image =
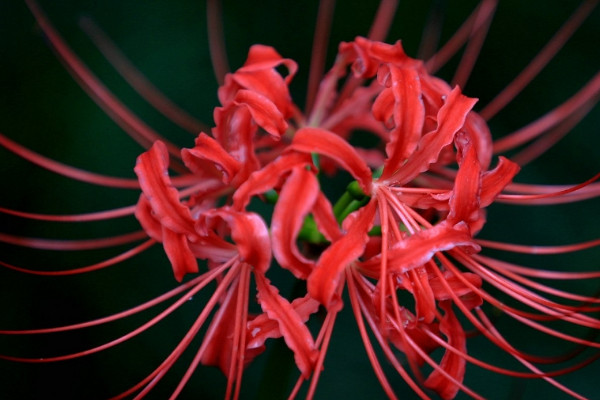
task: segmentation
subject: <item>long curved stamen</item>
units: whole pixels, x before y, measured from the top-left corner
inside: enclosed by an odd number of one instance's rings
[[[503,261],[493,259],[480,255],[472,255],[477,260],[488,264],[496,264],[491,268],[497,268],[517,273],[517,274],[527,276],[544,279],[559,280],[574,280],[595,279],[600,278],[600,271],[592,272],[571,272],[546,270],[535,268],[530,268],[517,265]]]
[[[83,250],[89,250],[110,247],[120,245],[147,238],[147,234],[143,231],[137,231],[126,234],[103,238],[76,240],[58,240],[37,238],[25,237],[0,233],[0,242],[29,248],[58,251]]]
[[[236,384],[235,391],[233,395],[233,399],[239,399],[241,387],[243,372],[245,365],[246,339],[246,329],[248,321],[248,314],[249,312],[248,305],[250,297],[250,267],[248,266],[242,273],[241,282],[240,284],[242,289],[239,295],[242,299],[241,305],[238,307],[240,318],[236,321],[237,339],[238,354],[236,356],[237,363],[236,367],[237,369],[235,379]]]
[[[582,400],[586,400],[585,396],[582,396],[570,389],[548,376],[544,376],[543,372],[526,360],[516,356],[514,357],[525,366],[534,372],[540,373],[542,379],[543,379],[567,394],[575,398]],[[476,309],[476,311],[487,327],[492,334],[499,340],[507,346],[512,347],[500,334],[493,326],[487,317],[481,309]]]
[[[491,15],[480,15],[479,12],[483,5],[488,0],[481,0],[479,4],[452,36],[430,59],[425,62],[425,67],[430,74],[434,73],[447,63],[469,39],[471,32],[475,32],[482,26],[475,24],[476,21],[483,25]],[[494,8],[486,8],[485,10],[490,13],[494,12]]]
[[[576,311],[583,309],[585,312],[585,307],[567,306],[551,301],[527,289],[513,281],[505,278],[485,268],[480,264],[463,256],[456,256],[462,263],[474,272],[478,273],[482,278],[493,286],[502,291],[519,302],[541,312],[543,314],[534,314],[518,310],[512,307],[506,305],[495,299],[485,291],[479,288],[478,293],[490,303],[509,314],[513,314],[531,320],[547,321],[558,320],[562,320],[594,329],[600,328],[600,320],[589,317]],[[595,343],[588,341],[584,341],[583,344],[600,348],[600,343]]]
[[[222,273],[227,268],[231,267],[227,274],[223,278],[200,314],[183,338],[165,360],[150,374],[128,390],[114,397],[114,399],[122,399],[142,389],[136,398],[142,397],[150,391],[155,386],[171,367],[189,345],[198,332],[221,297],[226,289],[235,277],[239,267],[236,263],[239,259],[235,257],[228,262],[209,272],[211,277],[208,277],[194,288],[194,293],[200,290]],[[186,301],[191,296],[186,294],[183,298]],[[205,348],[204,343],[201,349]]]
[[[494,12],[497,6],[498,0],[485,0],[480,7],[475,20],[474,27],[471,33],[464,52],[454,76],[451,82],[451,86],[457,85],[464,88],[475,64],[477,60],[493,18]]]
[[[108,210],[81,214],[59,215],[32,213],[26,212],[0,207],[0,213],[28,219],[50,222],[88,222],[105,220],[119,218],[129,216],[134,214],[136,206],[129,206]]]
[[[190,133],[197,134],[202,131],[209,132],[209,127],[204,124],[188,113],[179,107],[147,79],[131,62],[101,28],[90,18],[86,17],[82,17],[79,21],[79,25],[109,62],[140,96],[150,104],[158,111],[174,123],[183,129],[189,131]]]
[[[249,287],[246,281],[249,277],[249,271],[248,266],[244,266],[236,265],[236,269],[242,269],[241,276],[234,279],[231,285],[227,290],[222,301],[222,306],[213,317],[213,323],[207,332],[204,339],[203,343],[196,354],[177,386],[169,398],[174,400],[181,392],[200,362],[209,342],[216,332],[216,327],[220,324],[214,322],[222,320],[225,310],[225,306],[232,296],[236,296],[236,329],[238,329],[237,319],[243,318],[244,311],[240,308],[244,299],[240,294],[245,291],[244,285]],[[231,398],[232,385],[236,375],[231,373],[235,370],[237,361],[236,357],[240,355],[234,350],[231,355],[232,359],[230,363],[230,370],[228,376],[228,383],[226,391],[225,399]],[[235,342],[240,340],[239,336],[241,332],[237,332],[237,336],[234,334],[234,349],[239,348],[235,344]]]
[[[554,309],[535,304],[517,292],[518,288],[514,288],[507,290],[500,289],[509,295],[519,299],[528,305],[545,313],[550,317],[544,317],[518,310],[499,301],[488,293],[480,288],[474,286],[460,275],[456,268],[446,257],[439,255],[438,257],[464,284],[491,304],[498,308],[514,319],[536,330],[569,342],[595,348],[600,348],[600,343],[595,342],[577,337],[552,329],[534,321],[535,319],[542,320],[548,320],[563,319],[576,324],[584,326],[588,326],[594,329],[598,328],[598,321],[590,318],[581,319],[582,315],[570,314],[562,314]],[[475,272],[482,273],[481,277],[493,285],[498,287],[497,280],[492,279],[492,274],[488,271],[476,268],[475,264],[467,262],[464,257],[462,261],[468,268],[473,268]],[[540,357],[527,355],[519,351],[518,357],[531,361],[540,362],[552,362],[554,358],[546,359]]]
[[[379,308],[379,317],[382,324],[385,320],[386,305],[385,302],[387,298],[385,293],[388,293],[388,284],[387,280],[388,276],[387,266],[388,260],[388,255],[389,221],[389,210],[388,203],[378,196],[378,205],[381,222],[381,260],[379,284],[381,288],[381,292]],[[390,281],[390,292],[391,288],[392,283]],[[391,225],[395,225],[393,222]]]
[[[209,41],[209,45],[211,56],[211,61],[213,65],[213,69],[219,86],[223,85],[225,76],[230,70],[227,57],[224,39],[224,32],[222,22],[221,0],[207,0],[207,22]]]
[[[376,41],[384,41],[389,31],[397,9],[399,1],[397,0],[381,0],[377,12],[373,21],[367,37],[371,40]]]
[[[589,81],[574,95],[566,101],[541,117],[520,129],[501,138],[495,141],[493,148],[495,154],[501,153],[517,147],[541,135],[549,129],[555,126],[568,118],[579,109],[589,103],[595,103],[600,95],[600,73],[598,73]]]
[[[383,41],[387,35],[396,12],[399,1],[397,0],[381,0],[367,37],[371,40]],[[360,86],[365,79],[360,78],[356,78],[353,74],[347,78],[334,107],[336,109],[354,92],[356,88]]]
[[[315,99],[324,71],[330,32],[335,6],[335,0],[322,0],[319,4],[315,31],[313,39],[313,45],[311,53],[311,60],[309,70],[309,75],[307,91],[307,96],[305,110],[306,115],[310,115]]]
[[[417,55],[417,59],[426,60],[432,57],[439,43],[441,37],[443,17],[443,11],[444,1],[434,1],[430,8],[429,14],[424,25]]]
[[[389,345],[384,339],[378,328],[378,324],[373,320],[373,316],[368,311],[364,297],[368,287],[372,291],[373,289],[371,284],[363,277],[357,275],[356,271],[352,271],[356,281],[357,287],[360,289],[357,297],[362,313],[367,321],[374,335],[378,341],[386,357],[402,378],[421,399],[429,399],[429,396],[426,395],[421,388],[402,366],[397,359]],[[396,297],[394,298],[394,305],[398,305]],[[398,307],[394,307],[394,311],[398,311]],[[400,319],[398,315],[395,315],[396,319]],[[396,292],[392,292],[393,296]]]
[[[576,202],[597,197],[600,193],[600,184],[593,182],[599,178],[597,174],[581,184],[573,185],[546,185],[515,183],[510,183],[504,188],[503,193],[497,196],[496,201],[503,203],[526,205],[551,205]],[[446,192],[452,189],[453,182],[457,173],[456,169],[444,168],[438,168],[432,167],[431,172],[435,172],[435,174],[420,175],[417,179],[421,185],[439,187],[441,189],[431,189],[433,193],[440,192]],[[405,188],[399,189],[393,188],[392,190],[402,192]]]
[[[521,166],[524,166],[544,154],[570,132],[591,110],[595,106],[595,102],[588,102],[578,109],[569,117],[555,127],[551,129],[546,133],[538,138],[521,150],[512,156],[511,155],[511,160]]]
[[[51,328],[32,329],[22,330],[0,330],[0,334],[9,335],[29,335],[55,333],[76,330],[105,324],[137,314],[165,301],[206,280],[210,281],[215,271],[209,271],[159,296],[127,310],[105,317],[86,322]]]
[[[346,278],[348,286],[348,291],[350,299],[351,307],[353,311],[365,349],[376,376],[387,396],[391,399],[397,399],[392,388],[391,387],[388,380],[385,375],[375,353],[371,342],[368,336],[360,308],[359,301],[357,295],[357,289],[351,272],[347,270],[346,273]]]
[[[487,370],[504,375],[520,378],[525,378],[529,379],[534,378],[540,378],[544,376],[553,377],[564,375],[582,368],[600,358],[600,353],[592,356],[574,365],[553,371],[539,373],[517,371],[504,368],[482,361],[450,345],[428,329],[423,329],[429,338],[433,340],[441,346],[466,360],[471,363]]]
[[[199,283],[169,307],[147,322],[125,335],[106,343],[87,350],[82,351],[65,355],[45,358],[35,358],[17,357],[4,355],[0,355],[0,359],[20,362],[35,363],[45,363],[69,360],[96,353],[115,346],[128,340],[136,336],[161,321],[167,316],[177,309],[183,304],[192,296],[207,285],[211,281],[219,274],[209,274],[205,280]],[[218,272],[222,272],[223,268],[217,268]],[[210,271],[213,273],[216,271]]]
[[[149,148],[156,140],[161,140],[166,143],[170,153],[176,158],[180,159],[179,149],[156,132],[135,115],[115,96],[101,82],[68,46],[49,21],[41,9],[34,0],[25,0],[28,6],[42,30],[57,53],[60,59],[85,91],[111,118],[135,140],[145,148]]]
[[[17,155],[36,165],[63,176],[88,183],[108,187],[131,189],[139,189],[139,182],[135,179],[130,179],[106,176],[94,173],[69,166],[45,157],[26,148],[20,145],[0,133],[0,145]]]
[[[559,254],[583,250],[594,247],[600,246],[600,239],[596,239],[579,243],[556,246],[542,246],[524,245],[500,242],[483,239],[476,239],[476,243],[482,246],[493,249],[513,252],[527,254],[534,254],[538,255],[545,254],[547,255],[552,254]]]
[[[600,303],[600,299],[595,297],[578,295],[541,284],[537,282],[526,278],[505,267],[508,263],[478,255],[472,255],[471,257],[476,261],[488,268],[491,268],[499,274],[533,289],[559,297],[575,301],[583,302],[588,304],[593,303]],[[565,309],[576,311],[594,312],[600,310],[600,307],[574,306],[564,306]],[[589,275],[586,279],[590,279]]]
[[[136,255],[141,253],[157,242],[152,239],[150,239],[114,257],[86,266],[67,270],[49,271],[35,270],[33,269],[20,267],[0,261],[0,265],[13,270],[20,272],[34,275],[51,276],[61,276],[81,274],[90,272],[112,266],[131,258]]]
[[[499,112],[527,86],[551,60],[564,45],[590,14],[597,5],[598,0],[584,0],[563,25],[541,50],[519,74],[516,78],[512,81],[492,100],[478,113],[486,120],[489,120]]]
[[[316,341],[315,344],[319,349],[319,353],[307,394],[307,399],[313,399],[323,366],[325,358],[332,335],[333,330],[338,312],[339,311],[329,311],[324,321]],[[297,390],[301,387],[298,385],[290,395],[290,399],[295,397]],[[302,379],[302,375],[299,380],[299,383]]]
[[[22,158],[47,170],[63,176],[90,184],[107,187],[129,189],[134,189],[138,190],[140,187],[137,179],[132,179],[108,176],[91,172],[67,165],[56,161],[39,154],[17,143],[0,133],[0,145]],[[194,190],[198,190],[210,185],[213,182],[207,182],[197,183],[198,179],[192,174],[188,174],[177,176],[172,178],[172,182],[175,187],[187,186],[191,184],[196,184]],[[188,191],[187,195],[194,193]]]
[[[534,205],[555,204],[559,202],[572,202],[595,197],[600,193],[600,184],[593,185],[591,184],[600,178],[600,172],[593,177],[578,185],[544,193],[528,194],[502,194],[498,195],[498,201],[509,203],[515,203],[523,205]],[[506,189],[510,190],[517,186],[509,185]]]
[[[475,399],[483,400],[484,398],[462,383],[455,378],[446,371],[436,362],[408,335],[404,335],[408,343],[411,347],[420,356],[424,359],[426,363],[432,367],[433,369],[441,374],[453,384],[457,385],[461,390],[470,396]],[[402,324],[396,326],[398,329],[403,330]]]
[[[544,375],[544,373],[524,358],[522,353],[509,344],[494,328],[481,309],[476,308],[475,311],[483,322],[479,321],[464,304],[460,298],[454,293],[439,270],[435,267],[434,271],[441,279],[442,284],[449,292],[454,302],[472,324],[493,343],[513,356],[518,361],[522,363],[527,368],[533,372],[538,374],[544,379],[564,392],[580,399],[584,399],[583,397],[560,384],[553,379]]]

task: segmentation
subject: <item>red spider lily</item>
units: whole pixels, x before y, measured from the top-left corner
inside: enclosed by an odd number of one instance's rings
[[[594,106],[600,92],[600,80],[596,74],[579,92],[545,116],[493,143],[486,123],[531,80],[591,12],[596,2],[585,2],[527,68],[478,114],[473,109],[476,101],[460,91],[469,76],[497,5],[495,1],[482,1],[458,32],[426,63],[407,56],[399,42],[393,45],[381,43],[394,16],[396,2],[382,1],[369,36],[342,44],[332,69],[323,76],[324,45],[331,19],[332,3],[325,1],[320,5],[305,113],[293,103],[288,88],[296,72],[296,63],[267,46],[253,45],[243,66],[228,74],[216,2],[208,2],[209,30],[221,106],[214,109],[214,128],[210,130],[175,106],[139,74],[89,19],[84,25],[107,58],[150,103],[176,123],[198,134],[194,147],[181,150],[154,131],[112,94],[72,51],[32,0],[27,3],[53,48],[84,89],[128,133],[148,150],[137,159],[137,181],[97,175],[61,164],[33,152],[0,135],[0,143],[14,153],[48,169],[71,178],[110,187],[142,188],[138,205],[97,213],[59,216],[2,209],[5,214],[38,220],[63,222],[109,220],[134,213],[144,231],[102,239],[67,241],[28,238],[2,232],[0,240],[11,245],[58,250],[83,250],[117,246],[149,237],[148,241],[101,262],[70,270],[37,271],[3,262],[6,267],[23,272],[46,275],[72,275],[112,266],[144,251],[155,242],[161,242],[178,282],[190,274],[205,270],[164,295],[126,311],[88,322],[46,329],[0,331],[3,336],[66,332],[119,320],[179,295],[179,299],[147,322],[116,339],[86,350],[43,359],[2,354],[3,359],[24,362],[49,362],[73,359],[114,347],[157,324],[210,283],[216,284],[197,318],[170,354],[145,378],[118,396],[146,396],[199,336],[202,342],[171,396],[177,397],[199,364],[217,365],[228,378],[225,397],[239,397],[243,369],[270,343],[266,339],[282,337],[302,375],[291,395],[296,396],[304,379],[311,379],[305,397],[314,397],[337,316],[343,308],[345,290],[371,365],[387,397],[395,398],[396,389],[388,370],[394,371],[423,399],[435,392],[442,398],[454,398],[460,390],[475,398],[482,397],[464,381],[468,363],[514,377],[541,378],[574,397],[584,397],[554,379],[596,359],[596,351],[566,367],[542,368],[540,364],[568,361],[587,348],[598,349],[597,339],[570,332],[578,327],[593,331],[600,329],[598,297],[555,288],[542,282],[548,279],[583,281],[600,277],[598,272],[558,272],[526,267],[480,254],[482,248],[529,253],[567,253],[597,246],[599,239],[567,246],[534,247],[514,245],[475,238],[486,225],[486,208],[494,202],[525,204],[568,203],[599,196],[595,178],[576,186],[554,187],[511,183],[520,168],[558,140]],[[580,347],[556,356],[544,357],[527,353],[507,340],[490,318],[495,309],[527,327]],[[470,354],[466,338],[477,332],[524,366],[523,370],[505,368]],[[272,258],[298,282],[306,282],[307,293],[290,301],[280,294],[279,282],[270,278]],[[466,42],[466,48],[452,85],[430,75]],[[339,198],[325,196],[328,178],[346,170],[355,180]],[[355,131],[369,132],[380,144],[368,150],[350,143]],[[529,145],[510,159],[500,156],[492,169],[492,154],[512,150],[530,141]],[[314,338],[308,326],[321,306],[326,314]],[[391,369],[381,365],[365,324],[365,319]],[[250,211],[261,200],[273,213]],[[254,290],[261,311],[250,310]]]

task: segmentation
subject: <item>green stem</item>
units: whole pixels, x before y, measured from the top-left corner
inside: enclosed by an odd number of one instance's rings
[[[341,224],[342,220],[341,216],[346,208],[347,208],[354,199],[354,198],[347,190],[339,199],[335,204],[333,208],[333,211],[337,221]]]

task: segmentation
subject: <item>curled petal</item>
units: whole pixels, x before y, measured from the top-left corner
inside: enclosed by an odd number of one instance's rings
[[[453,312],[449,301],[442,301],[439,306],[446,312],[439,325],[440,330],[448,339],[448,344],[464,354],[467,352],[466,345],[466,335],[460,323]],[[426,387],[435,391],[445,400],[453,399],[458,392],[459,387],[436,369],[429,376],[424,383]],[[459,382],[463,381],[465,372],[466,360],[459,354],[446,350],[439,365],[440,368],[445,371]]]
[[[463,279],[467,280],[472,286],[481,287],[482,283],[481,277],[472,273],[461,273],[461,278],[459,278],[449,271],[444,271],[443,275],[446,282],[450,287],[452,291],[456,296],[461,297],[462,302],[469,309],[482,305],[482,299],[478,294],[474,293],[472,289],[463,282]],[[452,300],[452,294],[446,289],[446,285],[443,284],[440,277],[436,276],[430,279],[429,283],[437,300]]]
[[[405,53],[399,40],[392,45],[375,41],[372,41],[362,37],[357,37],[354,42],[340,44],[340,53],[345,55],[350,58],[353,62],[352,68],[355,75],[365,78],[373,77],[378,71],[379,66],[383,63],[388,63],[398,65],[405,64],[409,64],[413,66],[420,65],[422,62],[409,58]]]
[[[331,204],[325,195],[319,190],[317,197],[313,210],[312,210],[315,221],[319,229],[323,234],[327,240],[332,241],[337,240],[342,234],[332,208]]]
[[[150,205],[154,214],[161,224],[176,233],[184,233],[194,237],[193,220],[189,209],[180,203],[177,190],[174,188],[168,175],[168,153],[165,145],[161,141],[156,141],[152,148],[138,157],[136,166],[134,170],[138,176],[140,186]]]
[[[196,258],[207,260],[217,263],[224,263],[232,259],[238,254],[236,246],[215,235],[205,237],[201,236],[195,243],[189,243],[190,249]]]
[[[269,99],[262,95],[248,90],[241,90],[237,92],[234,100],[234,104],[247,107],[257,125],[261,127],[270,134],[276,137],[280,137],[287,129],[288,125],[279,109]]]
[[[203,365],[218,366],[224,375],[229,376],[231,369],[232,354],[235,350],[233,345],[235,328],[236,314],[238,312],[237,301],[239,280],[236,280],[227,290],[219,310],[215,314],[208,329],[203,343],[205,350],[202,355],[201,361]]]
[[[278,338],[282,336],[279,326],[277,321],[269,318],[268,314],[262,313],[248,323],[248,332],[249,336],[247,340],[247,345],[249,349],[263,347],[265,342],[269,338]],[[311,315],[317,312],[320,304],[308,295],[293,300],[291,304],[295,312],[300,318],[303,323],[307,321]]]
[[[279,330],[289,348],[293,351],[296,364],[302,373],[303,377],[307,379],[313,371],[314,365],[318,354],[311,334],[301,317],[287,300],[280,296],[277,289],[261,274],[255,274],[259,301],[263,310],[270,319],[277,321]]]
[[[210,210],[199,217],[199,224],[209,226],[214,223],[213,219],[218,218],[225,222],[229,227],[231,231],[231,238],[235,242],[238,253],[242,261],[252,266],[256,272],[264,273],[269,267],[271,260],[271,245],[268,230],[262,218],[258,215],[254,213],[234,211],[228,208],[220,208],[222,209]]]
[[[152,213],[152,209],[150,204],[145,195],[141,194],[135,209],[135,216],[146,233],[153,239],[159,242],[162,242],[162,227],[160,223]]]
[[[281,156],[261,169],[252,173],[244,183],[238,188],[233,197],[233,208],[237,210],[241,210],[245,208],[250,201],[251,197],[258,194],[262,194],[280,185],[282,177],[295,167],[312,165],[311,157],[305,154],[289,153]]]
[[[453,191],[450,200],[450,213],[447,219],[455,223],[462,221],[469,222],[475,221],[479,215],[480,204],[481,174],[481,166],[476,154],[476,150],[466,135],[458,134],[456,140],[459,151],[458,159],[459,167],[456,177]]]
[[[261,45],[255,45],[250,48],[247,60],[243,66],[234,73],[226,75],[225,80],[225,84],[219,89],[218,93],[219,99],[223,105],[227,105],[233,100],[240,89],[248,90],[257,94],[264,96],[272,102],[285,118],[290,118],[293,108],[288,88],[290,82],[297,70],[297,65],[293,60],[282,58],[272,47]],[[288,70],[288,75],[283,78],[276,68],[283,64]]]
[[[271,229],[273,244],[273,254],[282,267],[292,272],[297,278],[306,279],[314,267],[314,262],[301,255],[296,243],[298,234],[306,217],[316,200],[319,190],[319,186],[313,172],[301,167],[296,167],[287,179],[281,191],[273,213]]]
[[[163,245],[172,267],[176,280],[180,282],[186,273],[198,273],[198,267],[196,259],[190,249],[188,241],[185,235],[183,234],[176,233],[163,226]]]
[[[498,165],[493,170],[485,172],[482,177],[481,202],[481,206],[485,207],[492,203],[498,194],[511,182],[515,175],[519,172],[520,168],[517,164],[509,160],[504,157],[500,156]]]
[[[424,124],[425,110],[421,96],[422,91],[418,72],[413,69],[403,69],[393,66],[389,67],[391,78],[391,88],[387,89],[393,92],[394,99],[393,112],[394,128],[390,134],[390,139],[386,145],[386,152],[388,156],[381,179],[385,179],[393,174],[412,153],[417,145],[421,136]]]
[[[332,158],[352,175],[358,182],[364,193],[369,194],[370,192],[372,180],[371,171],[367,165],[362,159],[351,145],[343,139],[332,132],[322,129],[306,127],[297,131],[290,148],[296,151],[307,153],[317,153]]]
[[[348,229],[346,235],[342,237],[331,245],[328,249],[323,252],[315,268],[307,280],[307,287],[310,295],[330,310],[340,309],[342,303],[336,294],[337,288],[344,270],[350,263],[358,259],[363,253],[369,237],[368,233],[372,226],[376,209],[376,201],[370,201],[367,205],[356,212],[356,217]]]
[[[241,167],[244,172],[243,174],[240,170],[239,174],[247,176],[253,171],[259,168],[260,164],[255,153],[254,142],[257,127],[253,120],[250,112],[247,107],[241,107],[231,103],[228,107],[215,108],[214,117],[216,126],[213,128],[212,133],[215,138],[222,146],[228,154],[241,163]]]
[[[290,59],[282,58],[280,54],[272,47],[263,45],[254,45],[249,49],[249,54],[245,63],[239,71],[250,72],[258,70],[274,69],[281,65],[285,65],[288,70],[288,74],[285,78],[286,83],[289,83],[297,71],[297,66],[296,62]]]
[[[395,109],[394,106],[395,100],[393,91],[389,88],[386,88],[377,96],[373,103],[372,107],[372,111],[373,117],[384,124],[388,128],[393,128],[394,121],[393,118]]]
[[[451,143],[455,135],[462,127],[468,114],[477,100],[472,98],[467,97],[461,94],[460,90],[457,86],[449,94],[444,105],[440,109],[437,115],[437,128],[423,136],[419,142],[418,147],[403,166],[387,180],[400,185],[410,181],[421,173],[429,169],[430,164],[436,162],[442,150],[446,146]]]
[[[478,114],[474,112],[470,112],[467,117],[464,127],[464,131],[467,132],[475,147],[476,148],[477,156],[481,165],[483,170],[488,169],[491,161],[493,149],[491,133],[485,120]]]
[[[195,147],[191,149],[186,149],[182,150],[182,157],[185,164],[190,170],[198,174],[212,173],[215,169],[222,173],[224,183],[229,183],[235,176],[241,168],[241,163],[224,150],[219,142],[204,133],[200,133],[195,142]]]
[[[456,225],[452,225],[444,221],[429,229],[421,231],[395,243],[388,251],[388,271],[393,272],[404,273],[412,269],[423,265],[433,257],[436,252],[448,250],[458,246],[465,246],[471,249],[471,251],[479,251],[480,247],[474,243],[466,223],[462,222]],[[381,256],[379,255],[371,259],[361,263],[361,267],[367,272],[369,276],[378,276],[381,260]]]

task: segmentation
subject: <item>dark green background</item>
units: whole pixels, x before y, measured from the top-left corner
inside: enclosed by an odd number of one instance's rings
[[[51,52],[24,3],[4,0],[0,4],[0,132],[42,154],[80,168],[113,176],[134,177],[132,167],[141,149],[103,113],[78,86]],[[42,5],[61,34],[106,85],[143,120],[182,147],[191,147],[194,137],[178,129],[144,102],[115,72],[76,25],[81,16],[90,16],[109,34],[150,80],[181,106],[210,125],[218,88],[212,72],[207,45],[205,6],[202,1],[43,1]],[[110,314],[150,299],[174,286],[171,270],[159,245],[143,255],[103,271],[75,277],[38,277],[0,270],[0,329],[35,328],[74,323]],[[97,355],[55,364],[27,365],[0,361],[0,398],[18,399],[59,398],[92,399],[118,394],[151,372],[177,343],[203,306],[200,295],[163,323],[130,342]],[[487,40],[465,92],[485,104],[519,72],[573,10],[574,1],[515,1],[501,1]],[[303,105],[317,5],[317,1],[270,1],[258,2],[224,1],[224,26],[228,55],[233,69],[241,65],[252,43],[274,45],[283,56],[297,60],[301,68],[291,87],[298,105]],[[56,213],[80,213],[134,204],[139,194],[135,191],[101,188],[56,176],[30,164],[0,148],[0,205],[26,211]],[[515,130],[564,101],[599,70],[600,10],[596,10],[554,61],[515,101],[489,123],[496,138]],[[598,199],[577,204],[552,207],[493,206],[482,237],[529,244],[564,244],[599,237]],[[338,320],[316,398],[384,398],[367,361],[351,313],[344,311]],[[565,140],[523,171],[516,181],[538,183],[577,183],[599,172],[600,113],[597,107]],[[154,310],[125,321],[75,333],[27,337],[0,337],[0,353],[35,357],[58,355],[90,347],[126,333],[158,312]],[[133,217],[108,223],[52,224],[0,216],[0,232],[52,238],[99,237],[136,230],[138,226]],[[465,383],[491,399],[565,398],[563,394],[544,382],[514,381],[469,366]],[[116,252],[45,252],[0,245],[0,259],[30,268],[55,269],[74,267],[100,260]],[[377,2],[338,1],[328,55],[331,62],[338,42],[366,34]],[[408,54],[415,55],[431,2],[402,0],[388,41],[402,39]],[[285,372],[262,377],[268,354],[259,358],[246,372],[242,389],[242,398],[278,398],[273,388],[286,384]],[[562,344],[526,330],[509,319],[500,317],[497,322],[505,334],[525,349],[543,354],[560,352]],[[180,398],[222,398],[226,379],[215,368],[199,368]],[[597,269],[600,263],[597,249],[573,255],[522,259],[529,264],[574,270]],[[475,5],[474,1],[437,1],[445,14],[442,38],[448,38]],[[598,396],[598,364],[560,380],[589,397]],[[482,338],[475,338],[468,346],[473,355],[508,366],[516,366]],[[149,397],[166,398],[178,381],[195,351],[190,351]],[[391,373],[392,384],[404,399],[414,396],[400,378]],[[588,282],[569,288],[593,294],[598,282]],[[439,74],[450,80],[456,59]],[[288,357],[277,370],[284,372]]]

